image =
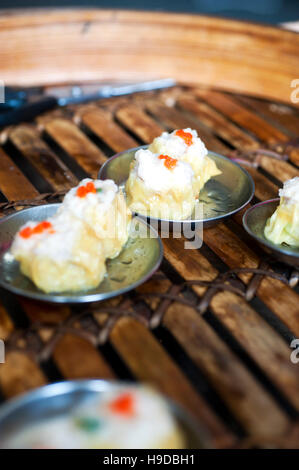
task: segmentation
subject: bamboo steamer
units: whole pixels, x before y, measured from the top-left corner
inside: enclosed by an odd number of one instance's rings
[[[28,85],[73,83],[115,79],[141,80],[162,77],[172,77],[187,84],[197,84],[289,102],[292,90],[291,83],[299,77],[299,34],[269,26],[225,19],[194,15],[152,12],[87,9],[40,9],[36,10],[5,10],[0,17],[0,42],[1,79],[10,84],[23,86]]]

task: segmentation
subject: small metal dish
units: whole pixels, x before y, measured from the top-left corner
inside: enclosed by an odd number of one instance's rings
[[[10,245],[16,233],[22,225],[29,220],[40,221],[52,216],[57,210],[60,204],[48,204],[23,210],[10,215],[0,220],[0,286],[16,294],[33,299],[56,303],[83,303],[101,301],[124,293],[136,287],[150,278],[158,268],[163,258],[163,246],[160,238],[155,230],[138,217],[132,218],[131,231],[129,239],[119,256],[112,260],[107,260],[107,274],[101,284],[97,287],[87,291],[55,293],[46,293],[38,289],[31,280],[22,274],[19,268],[19,263],[13,259],[9,252]]]
[[[62,415],[71,413],[75,408],[92,400],[99,394],[111,390],[116,390],[121,386],[127,385],[134,386],[132,383],[92,379],[90,380],[77,380],[55,383],[38,388],[6,403],[0,409],[0,443],[5,447],[5,442],[9,442],[10,436],[17,432],[42,421],[61,416]],[[208,448],[208,437],[207,432],[200,428],[193,418],[180,407],[167,398],[167,403],[186,439],[187,448],[193,449],[204,448]]]
[[[280,202],[279,197],[274,199],[268,200],[257,204],[249,208],[245,213],[243,217],[243,225],[246,231],[269,253],[270,253],[278,259],[294,267],[299,268],[299,248],[281,244],[277,245],[267,240],[264,234],[264,229],[268,218],[272,216]]]
[[[172,229],[179,229],[184,226],[192,224],[192,228],[201,225],[205,227],[215,224],[232,215],[245,207],[252,198],[254,194],[254,183],[252,177],[237,163],[224,156],[213,152],[208,152],[209,157],[214,160],[217,166],[222,173],[208,181],[200,193],[199,202],[203,204],[202,218],[197,218],[193,212],[190,219],[178,220],[170,220],[150,218],[138,213],[139,217],[146,219],[156,227],[161,223],[168,223]],[[117,154],[107,160],[101,168],[98,177],[100,179],[113,179],[115,183],[124,188],[129,174],[129,168],[132,161],[137,150],[149,148],[147,145],[127,150]]]

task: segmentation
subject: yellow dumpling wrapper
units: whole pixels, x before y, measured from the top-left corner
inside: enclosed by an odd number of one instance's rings
[[[150,151],[142,149],[136,152],[135,159],[132,163],[130,169],[129,177],[126,183],[126,192],[128,205],[132,211],[155,218],[159,218],[169,220],[182,220],[190,217],[194,208],[196,201],[196,188],[194,182],[194,172],[188,164],[174,160],[174,168],[168,168],[165,165],[165,160],[161,159]]]
[[[208,152],[202,140],[198,136],[196,131],[189,128],[182,130],[176,130],[171,133],[165,132],[153,140],[149,147],[150,151],[157,154],[166,154],[174,158],[176,158],[189,164],[194,171],[195,181],[195,185],[197,193],[202,189],[207,181],[213,177],[222,173],[217,167],[216,163],[208,156]],[[190,139],[184,140],[184,136],[188,137]]]
[[[118,255],[128,239],[130,230],[131,212],[128,208],[123,194],[112,180],[101,181],[86,178],[76,187],[71,189],[66,195],[56,214],[48,220],[37,222],[30,221],[21,228],[12,245],[11,252],[15,259],[19,261],[22,273],[31,279],[37,287],[46,292],[57,292],[86,290],[98,286],[102,281],[106,272],[105,262],[107,258],[113,258]]]
[[[125,198],[121,190],[119,190],[115,183],[111,180],[102,181],[98,180],[85,179],[80,182],[80,185],[72,189],[66,194],[59,212],[69,212],[74,217],[78,218],[83,222],[88,225],[91,230],[94,231],[96,237],[101,241],[103,252],[106,258],[115,258],[120,252],[127,241],[129,236],[131,217],[131,212],[127,206]],[[78,187],[85,186],[90,183],[94,183],[97,193],[91,193],[83,198],[77,196]]]
[[[272,216],[268,220],[264,232],[266,238],[273,243],[278,244],[284,243],[293,246],[299,246],[299,205],[293,204],[285,204],[282,197],[280,204],[275,211]]]
[[[80,222],[69,219],[72,225],[62,227],[61,216],[57,221],[52,217],[54,233],[47,231],[39,235],[32,235],[31,239],[22,239],[18,234],[12,246],[11,251],[16,260],[20,262],[20,266],[21,272],[32,280],[36,286],[45,292],[59,292],[85,290],[93,288],[100,284],[104,277],[106,272],[105,258],[102,249],[102,245],[91,230]],[[26,225],[34,228],[35,223],[30,223]],[[65,219],[63,223],[67,223]]]
[[[180,192],[175,190],[171,190],[165,194],[159,194],[146,187],[143,181],[138,178],[135,174],[130,174],[126,184],[127,201],[130,208],[134,212],[153,217],[168,220],[182,220],[188,218],[193,212],[196,201],[194,191],[192,187]]]
[[[192,156],[191,157],[187,154],[182,156],[182,161],[185,161],[190,164],[194,172],[196,181],[196,189],[198,194],[206,183],[213,177],[221,174],[221,171],[217,167],[215,162],[210,157],[206,156],[202,159],[199,159]]]

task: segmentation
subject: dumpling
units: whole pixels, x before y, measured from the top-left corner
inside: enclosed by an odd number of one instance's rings
[[[176,130],[171,133],[164,132],[158,137],[154,139],[148,149],[154,153],[165,154],[190,164],[194,172],[196,184],[196,189],[198,193],[209,179],[222,173],[217,167],[215,162],[208,156],[208,152],[202,140],[198,136],[197,131],[189,128],[185,129]]]
[[[91,289],[99,285],[105,276],[106,270],[105,259],[117,257],[127,240],[129,235],[131,216],[131,212],[127,207],[123,194],[112,180],[104,181],[85,179],[76,187],[71,189],[66,195],[63,202],[54,216],[41,222],[30,221],[23,226],[17,234],[11,248],[11,253],[20,263],[20,270],[35,283],[37,287],[46,292],[53,292],[76,291]]]
[[[15,449],[165,449],[185,449],[188,445],[188,436],[176,418],[166,400],[156,392],[147,386],[125,385],[119,384],[102,391],[88,400],[80,401],[80,397],[75,405],[52,417],[31,423],[18,429],[0,442],[0,448]]]
[[[36,286],[45,292],[59,292],[85,290],[98,286],[103,279],[106,272],[105,259],[101,243],[90,229],[79,220],[74,218],[68,214],[60,214],[41,222],[29,222],[24,225],[17,234],[11,248],[11,253],[20,263],[20,268],[23,274],[30,278]]]
[[[194,172],[189,164],[166,155],[161,155],[155,154],[148,150],[141,149],[136,152],[134,161],[132,163],[129,177],[126,183],[126,192],[128,204],[131,210],[152,217],[173,220],[181,220],[190,216],[194,208],[196,200],[196,191],[194,183]]]
[[[103,245],[103,250],[105,257],[114,258],[118,255],[128,239],[131,219],[131,212],[128,208],[123,193],[112,180],[94,180],[86,178],[80,182],[78,186],[71,189],[66,195],[58,212],[63,213],[68,212],[74,217],[79,219],[89,226]]]
[[[264,232],[266,238],[273,243],[278,244],[284,243],[293,246],[299,246],[299,177],[296,177],[285,182],[282,189],[279,189],[280,203],[273,215],[268,220]]]

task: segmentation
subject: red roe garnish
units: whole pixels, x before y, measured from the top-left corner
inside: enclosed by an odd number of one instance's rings
[[[89,182],[84,186],[79,186],[77,190],[76,195],[81,198],[85,198],[88,193],[96,193],[96,189],[94,184],[93,182]]]
[[[130,393],[124,393],[118,397],[109,404],[109,406],[110,410],[116,414],[119,414],[124,416],[127,417],[134,415],[134,398],[132,394]]]
[[[87,195],[87,190],[85,186],[80,186],[77,190],[76,194],[78,197],[83,198]]]
[[[26,227],[19,232],[19,235],[23,238],[27,239],[31,237],[32,235],[37,234],[43,233],[45,230],[49,230],[49,233],[55,233],[50,222],[46,221],[42,221],[34,227],[33,228],[29,227]]]
[[[41,233],[45,230],[52,228],[52,224],[50,222],[46,221],[42,221],[32,229],[33,234]]]
[[[191,133],[187,132],[186,132],[182,129],[175,131],[175,135],[178,136],[184,140],[184,141],[187,146],[191,146],[193,144],[193,140],[192,142],[193,137]]]
[[[165,167],[169,169],[169,170],[174,169],[177,163],[177,159],[175,159],[167,155],[159,155],[158,159],[164,159],[164,163]]]
[[[29,238],[32,234],[32,229],[29,227],[25,227],[27,228],[22,229],[19,234],[21,237],[26,239]]]
[[[88,182],[86,185],[86,187],[87,191],[92,193],[96,193],[96,189],[94,183],[92,182]]]

